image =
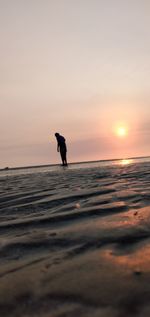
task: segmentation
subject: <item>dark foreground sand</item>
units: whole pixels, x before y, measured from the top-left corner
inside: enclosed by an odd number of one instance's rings
[[[143,317],[150,317],[150,162],[137,164],[112,166],[98,168],[67,169],[60,171],[0,177],[0,316],[23,317],[31,316],[52,317],[92,317],[128,317],[132,316]]]

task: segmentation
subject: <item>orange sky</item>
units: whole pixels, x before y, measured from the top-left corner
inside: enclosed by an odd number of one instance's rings
[[[70,161],[94,160],[133,156],[141,156],[150,155],[149,147],[150,125],[150,61],[149,57],[150,47],[149,35],[150,23],[150,5],[149,0],[130,0],[125,1],[121,0],[79,0],[34,1],[12,0],[14,1],[0,1],[0,35],[1,39],[0,78],[0,148],[1,154],[0,167],[13,166],[59,163],[60,159],[56,150],[55,131],[59,132],[66,137],[68,146],[68,157]],[[119,138],[115,132],[118,126],[126,127],[128,132],[125,138]]]

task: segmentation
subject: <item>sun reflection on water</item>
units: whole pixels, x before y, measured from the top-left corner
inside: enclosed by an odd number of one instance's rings
[[[131,159],[122,159],[119,163],[119,165],[123,166],[132,164],[133,162],[133,160]]]
[[[139,243],[139,246],[132,246],[132,249],[127,249],[129,250],[127,253],[127,250],[123,249],[119,252],[119,248],[118,250],[112,249],[103,250],[102,253],[105,258],[106,259],[110,262],[114,264],[121,269],[125,269],[133,270],[135,273],[140,270],[140,271],[149,272],[150,270],[150,248],[148,244],[140,245]]]

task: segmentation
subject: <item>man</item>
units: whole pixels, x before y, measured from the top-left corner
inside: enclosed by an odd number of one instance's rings
[[[67,149],[65,141],[65,138],[58,133],[55,133],[55,136],[57,140],[57,151],[60,152],[62,163],[63,166],[67,166],[67,159],[66,157]]]

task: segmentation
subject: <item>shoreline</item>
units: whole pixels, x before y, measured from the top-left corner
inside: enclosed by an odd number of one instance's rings
[[[92,163],[96,163],[111,162],[124,160],[126,159],[131,160],[142,159],[140,160],[145,159],[146,159],[150,158],[150,156],[139,156],[137,157],[128,157],[112,159],[105,159],[101,160],[87,161],[75,162],[71,162],[67,165],[72,165],[77,164],[77,165],[81,164]],[[26,166],[10,167],[0,168],[0,172],[6,171],[9,170],[18,170],[25,169],[36,168],[53,167],[61,165],[59,164],[46,164],[42,165],[35,165],[31,166],[33,165]]]

